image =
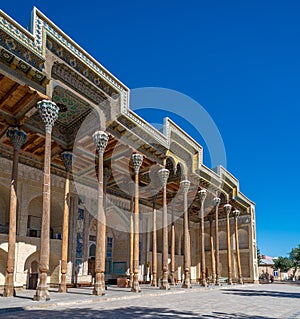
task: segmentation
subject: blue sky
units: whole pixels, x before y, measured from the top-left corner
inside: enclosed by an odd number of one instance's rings
[[[217,124],[225,144],[227,157],[227,168],[240,180],[241,191],[256,203],[257,229],[258,246],[262,253],[273,256],[285,255],[300,243],[299,190],[300,173],[298,167],[300,152],[299,142],[300,66],[300,1],[201,1],[154,0],[76,1],[19,1],[17,5],[10,0],[1,0],[1,8],[23,26],[27,27],[31,10],[34,5],[131,89],[150,86],[169,88],[183,93],[194,99],[205,108]]]

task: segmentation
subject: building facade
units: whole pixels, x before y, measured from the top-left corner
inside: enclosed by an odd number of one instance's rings
[[[48,299],[47,285],[56,286],[64,293],[68,284],[94,284],[94,295],[103,294],[104,282],[128,276],[133,291],[139,291],[139,282],[148,282],[168,290],[171,285],[181,281],[187,289],[193,282],[218,284],[224,279],[230,284],[234,282],[258,282],[256,247],[255,204],[239,191],[239,181],[223,167],[212,170],[203,164],[203,148],[170,119],[165,119],[163,133],[153,127],[129,108],[130,90],[65,34],[38,10],[33,8],[30,32],[1,11],[0,17],[0,286],[4,287],[4,295],[10,295],[16,287],[36,289],[36,300]]]

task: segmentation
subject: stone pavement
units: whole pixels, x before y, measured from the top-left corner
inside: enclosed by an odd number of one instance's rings
[[[294,285],[274,283],[261,285],[239,285],[204,288],[194,284],[192,289],[187,290],[176,287],[167,292],[142,284],[142,292],[138,294],[132,293],[126,288],[109,287],[105,296],[97,297],[91,294],[92,288],[69,289],[69,294],[59,294],[51,289],[51,300],[47,302],[32,302],[33,290],[20,293],[14,298],[8,298],[0,297],[0,317],[10,319],[16,318],[20,319],[37,318],[64,318],[81,319],[85,318],[116,319],[130,318],[134,319],[139,318],[157,319],[166,318],[235,319],[239,318],[244,319],[300,319],[300,285]]]

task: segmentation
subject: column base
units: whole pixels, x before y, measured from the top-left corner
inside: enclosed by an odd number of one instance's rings
[[[244,284],[243,281],[243,279],[241,278],[239,278],[238,283],[240,284]]]
[[[60,282],[58,292],[61,293],[65,293],[67,292],[66,279],[66,274],[65,272],[61,274],[61,284]]]
[[[168,282],[169,281],[161,280],[160,289],[161,290],[170,290],[170,286]]]
[[[211,284],[214,285],[215,285],[216,281],[216,277],[213,275],[212,277]]]
[[[58,292],[61,293],[67,293],[67,288],[65,284],[59,284]]]
[[[182,283],[182,288],[188,288],[186,289],[192,288],[191,283],[189,280],[184,280],[183,285]]]
[[[105,294],[105,286],[103,286],[102,280],[100,283],[97,283],[95,282],[92,294],[98,296],[104,296]]]
[[[3,297],[14,297],[16,296],[16,292],[14,288],[15,287],[12,287],[4,286]]]
[[[131,289],[131,292],[140,293],[141,291],[140,286],[139,288],[139,284],[134,284],[133,282],[133,285]]]
[[[157,277],[155,272],[154,274],[152,274],[151,286],[153,287],[157,287]]]
[[[95,281],[93,290],[92,294],[97,296],[101,296],[105,295],[105,280],[104,273],[102,272],[98,273],[96,273],[95,277]]]
[[[133,284],[133,275],[131,272],[129,282],[129,287],[132,288]]]
[[[207,282],[204,278],[204,281],[202,278],[201,283],[202,288],[203,287],[207,287]]]
[[[14,287],[14,273],[12,272],[6,273],[4,289],[3,293],[3,297],[12,297],[16,295],[16,293]]]
[[[133,283],[131,288],[131,292],[133,292],[137,293],[141,292],[141,291],[138,280],[138,275],[134,275]]]
[[[175,286],[175,278],[173,270],[171,273],[171,283],[169,283],[173,286]]]
[[[41,287],[37,287],[36,293],[33,298],[34,301],[46,301],[50,300],[50,294],[49,296],[48,286],[45,286]]]
[[[105,294],[104,290],[102,288],[98,287],[94,287],[92,294],[96,296],[104,296]]]

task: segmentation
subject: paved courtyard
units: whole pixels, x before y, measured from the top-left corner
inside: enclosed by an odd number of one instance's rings
[[[150,319],[163,318],[189,318],[212,319],[216,318],[268,319],[286,318],[287,319],[300,318],[300,285],[274,284],[260,285],[239,285],[201,288],[195,284],[191,290],[186,290],[176,287],[167,292],[147,286],[142,286],[142,293],[134,294],[127,289],[122,289],[115,287],[109,287],[105,296],[97,297],[91,295],[91,288],[70,289],[68,294],[61,294],[51,291],[51,300],[47,302],[32,302],[33,291],[26,291],[18,294],[17,298],[6,298],[0,297],[0,318],[8,318],[74,318],[106,318],[110,319],[137,318],[146,318]]]

